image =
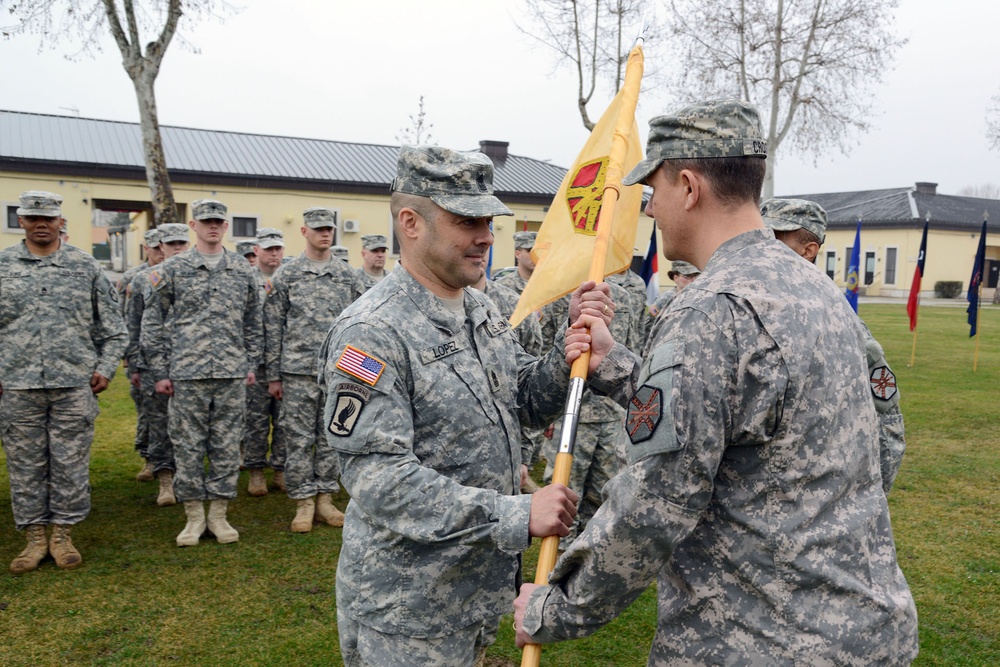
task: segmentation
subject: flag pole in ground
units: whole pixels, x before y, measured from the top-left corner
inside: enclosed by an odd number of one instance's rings
[[[974,355],[973,372],[977,371],[980,338],[978,334],[978,326],[981,303],[981,296],[982,282],[985,266],[986,235],[987,231],[988,212],[984,210],[981,235],[969,285],[967,296],[970,305],[967,310],[970,327],[970,337],[976,337]]]
[[[643,71],[642,36],[629,54],[624,84],[622,88],[623,100],[616,123],[610,151],[597,231],[588,279],[600,282],[604,279],[609,245],[624,172],[624,163],[630,137],[634,135],[635,111]],[[552,482],[568,485],[571,470],[580,405],[588,373],[590,356],[587,351],[572,364],[569,387]],[[558,555],[559,535],[553,535],[543,538],[539,556],[534,583],[543,585],[548,583],[548,576],[555,565]],[[525,667],[537,667],[540,663],[541,645],[528,643],[523,649],[521,665]]]
[[[914,366],[917,335],[916,329],[919,304],[919,297],[922,279],[924,271],[928,229],[930,217],[929,210],[926,214],[924,227],[915,271],[907,304],[907,311],[910,321],[910,329],[913,334],[913,340],[909,367]]]

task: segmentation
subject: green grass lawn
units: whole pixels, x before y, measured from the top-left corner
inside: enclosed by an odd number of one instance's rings
[[[93,511],[73,534],[86,562],[81,569],[64,573],[47,560],[38,571],[20,577],[0,573],[0,665],[340,665],[333,586],[341,530],[318,525],[310,535],[289,532],[295,502],[273,492],[263,499],[246,496],[246,473],[240,479],[240,496],[231,506],[230,521],[242,534],[239,543],[223,546],[206,539],[198,547],[178,549],[173,540],[185,523],[182,507],[156,508],[156,484],[134,481],[140,462],[132,450],[134,411],[121,375],[103,395],[92,458]],[[921,311],[916,363],[908,368],[912,339],[903,305],[862,305],[861,314],[884,347],[902,388],[908,450],[889,501],[900,562],[916,598],[920,622],[921,653],[916,665],[969,666],[1000,665],[1000,368],[1000,308],[983,309],[978,372],[972,373],[974,342],[968,338],[964,309],[924,307]],[[620,619],[587,640],[544,648],[542,664],[591,667],[643,665],[656,622],[655,592],[649,589]],[[493,666],[520,664],[508,616],[490,653]],[[24,545],[9,513],[0,523],[0,563],[4,568]],[[4,458],[0,457],[0,506],[9,507],[10,496]],[[526,579],[532,579],[538,543],[526,554]],[[342,509],[348,500],[344,495],[335,500]]]

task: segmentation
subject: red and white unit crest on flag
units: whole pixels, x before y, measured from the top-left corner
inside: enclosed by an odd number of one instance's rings
[[[347,345],[336,363],[336,368],[362,381],[371,386],[375,386],[384,369],[386,364],[380,360],[358,349]]]
[[[603,197],[608,161],[606,156],[581,166],[566,191],[566,198],[575,232],[590,235],[596,235]]]

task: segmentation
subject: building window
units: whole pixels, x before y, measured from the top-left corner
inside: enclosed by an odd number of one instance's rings
[[[889,285],[896,285],[897,248],[893,247],[887,247],[885,251],[884,284]]]
[[[11,233],[24,234],[24,229],[19,225],[18,217],[16,212],[19,204],[4,202],[3,205],[5,215],[4,220],[4,226],[3,231],[7,233]]]
[[[232,215],[232,238],[255,238],[257,233],[259,217],[246,215],[240,216]]]
[[[835,279],[836,255],[836,251],[826,251],[825,270],[826,273],[830,279]]]
[[[850,271],[850,264],[852,255],[853,247],[848,246],[845,250],[844,279],[845,283],[848,280]]]
[[[871,285],[874,281],[876,270],[876,253],[871,251],[865,253],[864,268],[864,285]]]

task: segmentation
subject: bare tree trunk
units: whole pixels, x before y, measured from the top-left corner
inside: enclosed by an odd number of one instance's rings
[[[134,87],[139,108],[147,181],[150,189],[155,225],[181,222],[178,218],[176,206],[168,173],[166,160],[158,120],[154,89],[155,77],[141,75],[133,79]]]

